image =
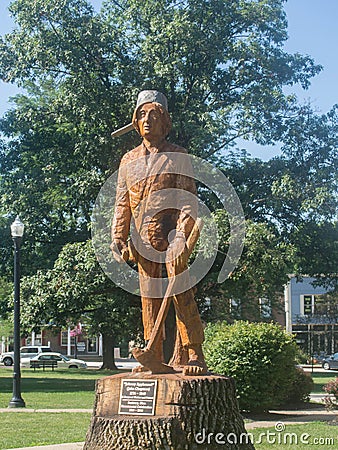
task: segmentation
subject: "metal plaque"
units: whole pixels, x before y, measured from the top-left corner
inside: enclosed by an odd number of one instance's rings
[[[157,380],[131,379],[123,379],[121,383],[120,399],[119,404],[119,414],[138,415],[155,415],[155,404],[157,389]]]

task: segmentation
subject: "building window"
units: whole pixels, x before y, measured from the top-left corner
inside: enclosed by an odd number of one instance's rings
[[[61,346],[63,346],[67,347],[68,345],[68,331],[62,331],[61,334]],[[75,344],[75,338],[73,337],[71,337],[71,346],[74,346]]]
[[[241,301],[237,299],[232,298],[230,299],[229,300],[229,311],[233,319],[240,319],[242,312],[242,308]]]
[[[93,337],[95,338],[88,338],[87,343],[88,349],[88,353],[97,353],[97,348],[98,342],[97,337]]]
[[[327,313],[327,305],[322,295],[302,295],[300,299],[301,299],[301,304],[300,302],[301,309],[300,313],[306,316],[313,315],[326,315]]]
[[[26,345],[37,345],[42,345],[42,336],[41,331],[40,333],[36,333],[34,337],[34,344],[33,344],[32,337],[33,336],[28,336],[26,339]]]
[[[272,311],[271,304],[270,300],[269,300],[265,298],[259,298],[259,302],[260,314],[262,319],[271,319],[272,317]]]

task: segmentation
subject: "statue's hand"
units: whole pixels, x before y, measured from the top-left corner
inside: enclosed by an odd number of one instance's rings
[[[189,256],[187,247],[185,237],[181,235],[177,235],[171,242],[167,249],[166,254],[166,265],[169,276],[173,276],[178,274],[182,272],[186,269]]]
[[[113,241],[110,246],[114,258],[117,262],[122,263],[128,261],[129,257],[129,252],[126,243],[119,241]]]

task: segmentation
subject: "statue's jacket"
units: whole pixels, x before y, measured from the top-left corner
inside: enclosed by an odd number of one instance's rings
[[[187,239],[197,216],[197,201],[196,190],[190,157],[185,149],[174,144],[164,141],[155,153],[150,153],[144,143],[125,154],[121,160],[118,177],[112,236],[113,241],[126,243],[132,222],[137,235],[145,245],[150,245],[158,251],[165,251],[168,245],[168,235],[171,230],[184,234]]]

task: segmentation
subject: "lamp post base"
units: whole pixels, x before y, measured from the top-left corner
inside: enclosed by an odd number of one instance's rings
[[[8,408],[21,408],[26,406],[25,403],[25,401],[20,397],[13,397],[9,403]]]

